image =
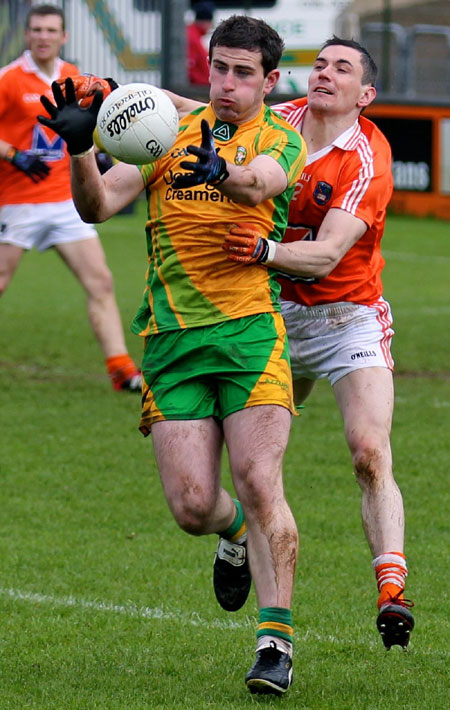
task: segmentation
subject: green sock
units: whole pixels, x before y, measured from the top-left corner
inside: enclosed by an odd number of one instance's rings
[[[243,536],[246,531],[246,526],[243,509],[241,504],[239,500],[233,499],[236,506],[236,514],[235,518],[233,522],[227,529],[220,533],[220,536],[232,542],[236,542],[238,540]]]
[[[278,607],[267,607],[259,609],[259,622],[257,632],[258,639],[265,635],[277,637],[289,642],[292,644],[293,640],[292,613],[290,609]]]

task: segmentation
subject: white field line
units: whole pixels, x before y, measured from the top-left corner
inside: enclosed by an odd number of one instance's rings
[[[194,626],[202,626],[223,629],[242,629],[248,627],[256,627],[257,622],[255,618],[246,617],[239,621],[214,619],[210,621],[203,619],[195,612],[189,615],[178,611],[170,611],[160,607],[139,607],[131,603],[117,604],[96,600],[88,600],[71,596],[63,597],[55,597],[51,595],[24,591],[16,589],[0,587],[0,595],[14,601],[21,601],[36,604],[43,604],[55,607],[71,608],[111,613],[137,618],[182,622],[183,624],[189,623]]]
[[[203,619],[195,612],[188,614],[178,611],[170,611],[160,607],[139,607],[131,603],[123,604],[117,604],[95,600],[78,599],[72,596],[64,597],[57,597],[47,594],[35,593],[12,588],[0,588],[0,596],[16,602],[27,602],[33,604],[45,604],[51,607],[74,608],[74,609],[91,610],[95,612],[110,613],[136,618],[178,622],[184,625],[189,624],[194,626],[225,630],[240,630],[249,628],[256,629],[257,623],[256,617],[247,616],[239,621],[214,619],[210,620]],[[373,635],[363,634],[356,642],[347,638],[333,635],[322,635],[310,629],[293,634],[295,641],[307,642],[311,640],[329,643],[334,645],[357,646],[380,648],[380,641],[374,627]],[[426,647],[417,647],[417,652],[424,656],[435,655],[449,657],[450,653],[447,649],[437,647],[433,649]]]
[[[215,619],[211,620],[204,619],[195,612],[188,614],[178,611],[170,611],[160,607],[139,607],[131,603],[117,604],[96,600],[88,600],[71,596],[63,597],[55,597],[51,595],[25,591],[17,589],[0,587],[0,596],[16,602],[27,602],[33,604],[43,604],[52,607],[70,608],[121,615],[129,617],[166,621],[173,621],[194,626],[225,630],[240,630],[250,628],[256,630],[257,624],[257,618],[247,616],[239,621]],[[307,629],[303,634],[295,633],[295,639],[305,641],[309,639],[328,642],[334,644],[350,644],[345,638],[338,638],[332,635],[322,635]],[[364,645],[378,645],[378,639],[360,639]]]

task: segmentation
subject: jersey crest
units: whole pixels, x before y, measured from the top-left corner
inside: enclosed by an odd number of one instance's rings
[[[235,165],[243,165],[247,157],[247,149],[243,146],[238,146],[236,152],[234,160]]]
[[[314,190],[313,197],[317,204],[322,205],[326,204],[331,199],[333,188],[329,183],[323,181],[319,181],[316,186]]]

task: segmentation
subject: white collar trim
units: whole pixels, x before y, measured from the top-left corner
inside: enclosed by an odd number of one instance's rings
[[[54,72],[51,77],[41,71],[37,65],[32,57],[30,50],[25,50],[23,55],[24,59],[23,68],[28,73],[35,73],[39,78],[50,86],[51,86],[52,82],[56,80],[60,77],[60,73],[63,62],[58,56],[55,60]]]
[[[309,154],[306,161],[306,165],[308,165],[328,154],[335,147],[345,150],[353,150],[355,147],[355,141],[361,132],[361,129],[358,118],[353,125],[333,140],[331,144],[313,153]]]

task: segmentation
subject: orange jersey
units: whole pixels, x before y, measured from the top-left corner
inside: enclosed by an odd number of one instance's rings
[[[79,73],[75,65],[56,59],[55,75],[50,78],[43,75],[33,61],[30,52],[26,51],[22,56],[0,70],[0,138],[20,150],[32,150],[46,161],[51,168],[49,176],[36,184],[24,173],[2,159],[0,166],[0,205],[11,204],[57,202],[71,199],[70,174],[70,165],[65,143],[56,133],[38,123],[37,114],[47,115],[40,101],[40,96],[44,94],[54,103],[51,87],[51,81]]]
[[[292,242],[301,239],[314,240],[329,209],[334,208],[342,209],[364,221],[368,230],[345,255],[333,271],[323,279],[306,278],[284,275],[279,279],[282,285],[282,298],[308,306],[345,301],[368,305],[378,300],[382,292],[381,273],[385,263],[381,253],[380,244],[384,229],[387,206],[392,194],[391,150],[388,141],[374,123],[361,116],[353,126],[338,137],[331,146],[308,156],[305,167],[298,182],[290,205],[289,222],[283,241]],[[306,97],[272,107],[300,132],[303,119],[308,107]]]

